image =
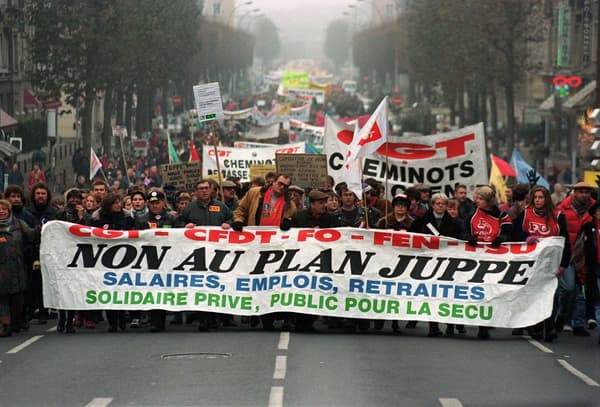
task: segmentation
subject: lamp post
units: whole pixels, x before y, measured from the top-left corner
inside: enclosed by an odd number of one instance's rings
[[[253,4],[253,0],[249,0],[245,2],[240,4],[233,7],[226,21],[226,25],[229,26],[232,20],[232,18],[235,13],[235,11],[244,6],[252,5]]]

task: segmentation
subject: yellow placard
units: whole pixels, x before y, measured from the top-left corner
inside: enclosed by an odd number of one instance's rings
[[[584,171],[584,182],[587,184],[595,187],[599,185],[600,181],[600,171]]]
[[[265,178],[266,174],[270,172],[276,172],[276,165],[274,164],[254,164],[250,165],[250,171],[249,176],[251,180],[257,177]]]
[[[282,75],[282,86],[285,88],[308,88],[310,80],[309,79],[309,73],[304,71],[284,71]]]

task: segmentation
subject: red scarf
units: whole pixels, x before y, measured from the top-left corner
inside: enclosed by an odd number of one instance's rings
[[[275,205],[271,206],[272,199],[272,188],[269,188],[265,193],[263,200],[263,204],[261,210],[260,226],[275,226],[279,227],[281,223],[285,202],[285,195],[282,195],[275,201]]]

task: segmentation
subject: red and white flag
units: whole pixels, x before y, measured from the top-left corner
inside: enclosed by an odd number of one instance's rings
[[[89,179],[92,180],[95,175],[102,167],[102,165],[99,159],[93,149],[94,148],[91,148],[90,161],[90,174]]]
[[[374,154],[380,146],[386,142],[388,126],[387,110],[388,99],[386,95],[382,101],[366,123],[354,137],[348,149],[345,166],[358,158],[368,156]]]
[[[356,196],[360,199],[362,199],[362,173],[361,164],[360,160],[353,160],[349,162],[346,162],[345,167],[344,179],[349,189],[354,192]],[[353,139],[356,139],[358,137],[359,131],[358,121],[354,121],[354,134]]]

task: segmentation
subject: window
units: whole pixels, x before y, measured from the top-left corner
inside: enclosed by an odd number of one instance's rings
[[[221,13],[221,4],[220,2],[217,2],[213,3],[213,15],[215,16],[219,16]]]

